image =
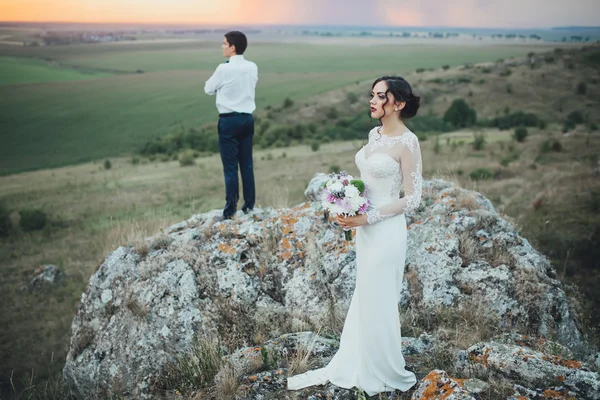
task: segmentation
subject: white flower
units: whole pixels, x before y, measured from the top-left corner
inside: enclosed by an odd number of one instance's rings
[[[344,187],[340,181],[334,183],[329,186],[331,192],[340,192],[342,191]]]
[[[352,199],[358,197],[360,197],[360,193],[358,189],[355,186],[351,185],[350,185],[345,187],[345,197]]]

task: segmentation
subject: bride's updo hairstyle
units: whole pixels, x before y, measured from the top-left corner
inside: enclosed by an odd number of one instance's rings
[[[404,78],[397,76],[384,76],[374,81],[372,88],[372,90],[379,81],[385,81],[388,87],[386,94],[391,93],[397,101],[405,101],[406,103],[404,107],[400,112],[400,117],[403,119],[411,118],[415,116],[420,106],[420,97],[414,94],[410,85]],[[389,100],[386,99],[386,105]]]

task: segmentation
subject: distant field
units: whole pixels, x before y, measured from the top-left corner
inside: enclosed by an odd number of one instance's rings
[[[0,85],[48,82],[55,82],[79,80],[91,79],[105,77],[113,74],[103,72],[86,72],[76,69],[69,69],[50,65],[45,61],[38,59],[28,59],[13,57],[0,57]]]
[[[144,73],[120,74],[96,79],[61,82],[58,75],[51,75],[42,69],[37,72],[38,84],[0,84],[0,175],[36,169],[53,167],[130,153],[139,149],[148,139],[165,134],[175,125],[196,126],[216,120],[214,98],[203,94],[203,85],[221,59],[219,43],[193,42],[164,43],[138,44],[62,46],[40,48],[24,47],[0,47],[0,65],[11,65],[11,70],[21,68],[14,57],[38,57],[51,58],[70,67],[60,71],[66,75],[79,73],[73,67],[101,71],[98,73],[144,71]],[[305,102],[314,95],[388,73],[401,73],[420,68],[438,68],[445,64],[456,65],[519,56],[548,47],[524,45],[464,46],[450,45],[389,45],[357,46],[321,45],[297,43],[255,43],[248,49],[247,57],[258,63],[260,69],[257,103],[259,108],[280,104],[286,97]],[[26,68],[33,68],[30,59],[22,59]],[[9,83],[3,72],[0,81]],[[31,77],[36,75],[35,70],[29,69]]]

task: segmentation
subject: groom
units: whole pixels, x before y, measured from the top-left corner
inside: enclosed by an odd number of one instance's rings
[[[255,88],[258,80],[256,63],[245,60],[243,54],[247,47],[247,37],[241,32],[235,30],[225,34],[222,46],[223,56],[229,59],[226,63],[220,64],[205,85],[205,92],[210,95],[216,94],[216,104],[219,114],[218,130],[219,140],[219,146],[224,172],[226,191],[226,204],[223,211],[223,219],[231,219],[236,211],[239,197],[238,174],[238,163],[241,175],[243,187],[244,204],[242,208],[245,214],[253,209],[255,204],[255,190],[252,153],[252,143],[254,132],[254,121],[252,113],[255,109]]]

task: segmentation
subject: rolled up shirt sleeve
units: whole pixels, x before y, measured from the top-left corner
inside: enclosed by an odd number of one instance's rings
[[[206,94],[211,95],[216,94],[217,90],[221,87],[223,78],[222,75],[222,64],[217,67],[217,68],[211,77],[206,81],[204,89]]]

